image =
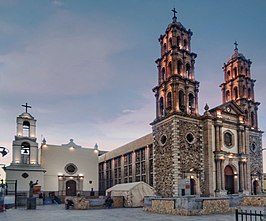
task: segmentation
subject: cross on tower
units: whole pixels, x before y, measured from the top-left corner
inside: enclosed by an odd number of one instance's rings
[[[235,50],[238,50],[237,45],[238,47],[238,44],[236,40],[234,44],[235,46]]]
[[[26,103],[25,105],[20,105],[26,108],[26,114],[28,109],[29,108],[33,108],[30,106]]]
[[[173,20],[174,19],[178,18],[176,16],[177,11],[176,11],[174,7],[173,10],[171,10],[174,14]]]

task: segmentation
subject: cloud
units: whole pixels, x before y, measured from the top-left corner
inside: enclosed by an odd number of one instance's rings
[[[108,140],[110,146],[104,147],[105,148],[112,149],[143,136],[147,134],[152,132],[150,124],[155,118],[155,114],[154,105],[155,101],[152,96],[148,95],[144,95],[138,100],[142,101],[143,105],[133,111],[129,109],[125,111],[124,109],[118,117],[103,121],[99,120],[91,125],[101,136],[98,137],[98,141],[101,141],[101,138],[104,138],[104,140]],[[96,141],[97,140],[97,136],[95,136]],[[121,143],[122,140],[125,143]]]
[[[50,1],[53,2],[51,3],[57,6],[62,6],[66,3],[64,1],[60,0],[54,0]]]
[[[107,23],[96,26],[95,21],[81,22],[79,18],[68,13],[64,12],[59,15],[54,17],[45,23],[32,34],[31,40],[24,47],[0,56],[0,68],[1,72],[0,76],[1,84],[0,90],[15,94],[22,91],[26,94],[64,96],[96,93],[104,88],[109,86],[108,82],[116,76],[113,70],[113,65],[110,59],[113,55],[124,50],[129,46],[118,36],[114,27],[110,28]],[[106,37],[105,33],[109,33],[109,38]]]

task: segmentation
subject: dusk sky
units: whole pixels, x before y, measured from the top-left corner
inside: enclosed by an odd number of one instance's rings
[[[75,143],[84,147],[93,147],[96,142],[101,150],[111,150],[152,132],[149,124],[155,119],[155,99],[152,89],[157,83],[157,68],[154,61],[161,55],[158,39],[172,20],[173,14],[171,10],[175,7],[177,11],[177,18],[186,28],[190,28],[193,33],[191,44],[193,52],[197,53],[195,68],[195,78],[200,82],[199,109],[202,115],[206,102],[211,108],[221,104],[221,91],[219,86],[223,81],[223,66],[234,52],[234,41],[238,42],[239,52],[252,61],[251,72],[252,78],[256,79],[255,88],[255,100],[262,103],[259,107],[259,126],[261,130],[266,131],[266,13],[266,0],[225,0],[221,1],[205,0],[167,0],[161,1],[155,0],[28,0],[0,0],[0,120],[1,124],[0,135],[0,146],[5,146],[11,151],[16,128],[16,117],[26,110],[21,105],[27,103],[33,107],[29,111],[37,121],[37,142],[41,144],[41,137],[45,137],[48,144],[67,144],[72,137]],[[8,163],[11,159],[12,153],[2,158],[0,155],[0,163]],[[263,139],[266,146],[266,134]]]

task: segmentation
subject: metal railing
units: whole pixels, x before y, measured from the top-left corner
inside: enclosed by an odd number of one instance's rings
[[[250,210],[251,211],[243,210],[237,210],[239,209],[235,210],[235,220],[238,221],[261,221],[265,220],[263,218],[264,214],[260,211],[258,214],[257,211],[254,211],[254,212]]]

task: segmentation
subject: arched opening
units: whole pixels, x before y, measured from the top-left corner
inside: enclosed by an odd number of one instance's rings
[[[180,37],[178,35],[177,40],[177,45],[180,49]]]
[[[167,79],[171,76],[172,72],[172,64],[173,63],[169,62],[167,68]]]
[[[76,194],[76,181],[72,180],[68,180],[66,183],[66,196],[75,196]]]
[[[177,71],[178,75],[181,75],[182,71],[182,63],[179,59],[178,61],[177,64]]]
[[[227,80],[230,80],[230,71],[227,71]]]
[[[239,98],[238,97],[238,88],[236,87],[234,87],[234,91],[235,99]]]
[[[191,74],[190,65],[188,64],[186,64],[186,77],[190,79],[191,79]]]
[[[254,112],[251,112],[251,127],[254,127],[255,123],[255,121]]]
[[[226,92],[226,101],[227,103],[230,99],[230,91],[228,89]]]
[[[237,75],[237,68],[235,66],[233,70],[234,76],[235,78]]]
[[[30,135],[30,123],[28,121],[24,121],[23,124],[23,136],[25,137],[29,137]]]
[[[166,79],[165,72],[165,68],[163,66],[162,71],[162,81],[165,81]]]
[[[251,99],[251,90],[252,89],[248,88],[248,99]]]
[[[257,180],[256,180],[254,181],[253,182],[253,194],[256,195],[259,193],[259,184]]]
[[[172,108],[172,95],[170,91],[167,95],[167,107],[170,111]]]
[[[245,111],[245,117],[247,122],[249,118],[248,114],[248,111],[246,109]]]
[[[172,37],[171,39],[170,37],[169,42],[170,47],[174,46],[172,44]]]
[[[179,108],[181,112],[185,112],[184,99],[184,93],[181,89],[179,92]]]
[[[245,71],[245,75],[248,76],[248,69],[246,67]]]
[[[233,194],[235,193],[234,186],[234,174],[233,170],[231,166],[227,165],[224,170],[225,180],[225,190],[227,190],[227,194]]]
[[[195,107],[195,99],[193,94],[191,92],[189,95],[189,107],[190,113],[194,113]]]
[[[196,183],[194,179],[190,179],[190,194],[192,195],[196,195]]]
[[[187,50],[187,40],[185,38],[184,43],[184,47],[183,48]]]
[[[246,97],[246,88],[244,84],[243,89],[243,97]]]
[[[25,164],[29,164],[30,162],[30,144],[27,142],[23,142],[21,145],[21,163]]]
[[[162,96],[159,100],[159,105],[160,115],[163,116],[164,114],[164,103],[163,98]]]

